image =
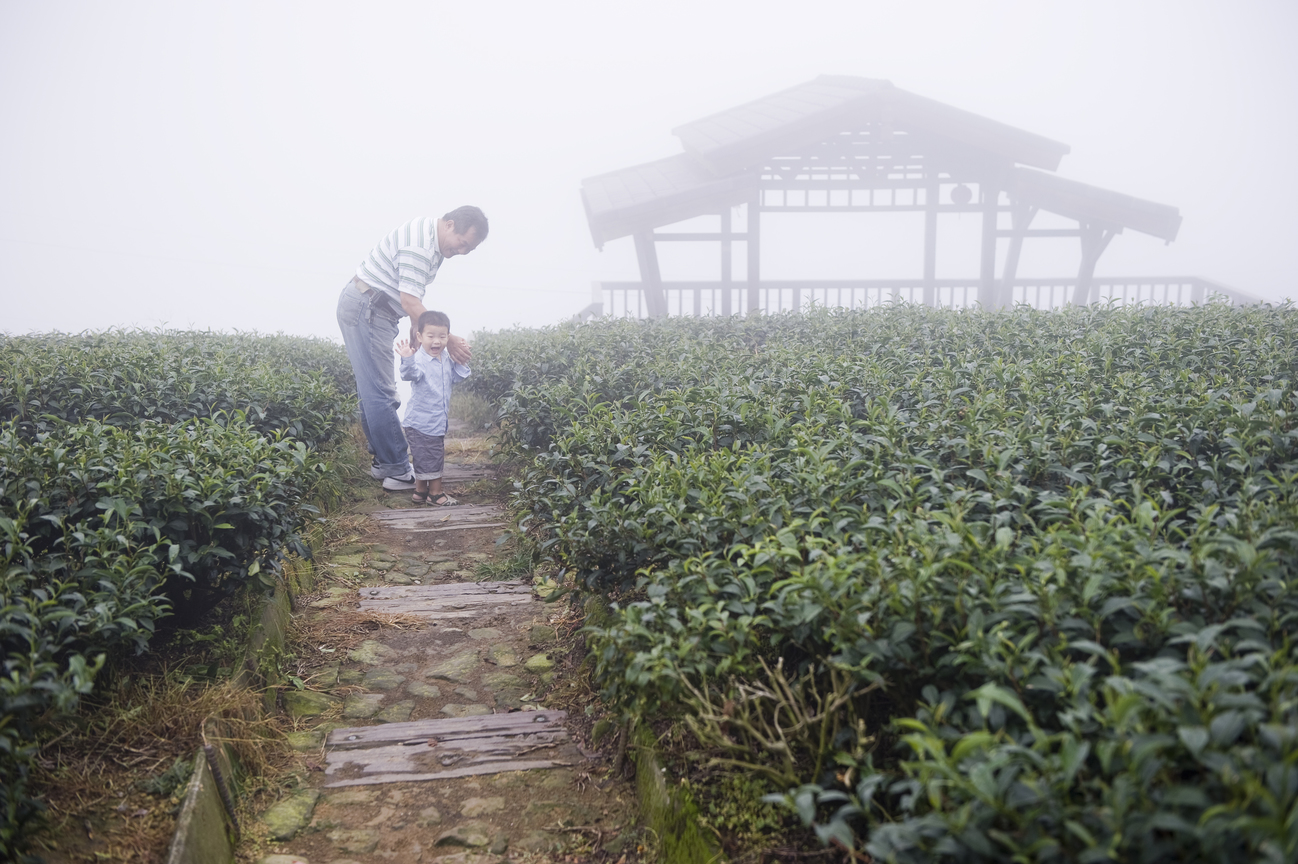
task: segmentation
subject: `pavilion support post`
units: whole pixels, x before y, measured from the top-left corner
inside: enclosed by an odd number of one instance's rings
[[[993,308],[996,304],[996,287],[995,272],[998,219],[999,189],[996,183],[990,180],[980,182],[980,190],[983,196],[981,258],[978,298],[979,305],[984,309]]]
[[[1117,232],[1100,225],[1088,223],[1081,225],[1081,258],[1073,301],[1073,305],[1080,306],[1098,300],[1098,296],[1091,296],[1096,264],[1112,238]]]
[[[748,308],[750,314],[761,309],[760,286],[760,215],[761,189],[755,188],[747,205],[746,245],[747,257]]]
[[[1007,256],[1003,267],[998,308],[1009,308],[1013,306],[1013,289],[1025,234],[1039,209],[1014,201],[1012,212],[1012,226],[1013,232],[1007,252]]]
[[[647,315],[652,318],[667,317],[667,305],[662,286],[662,282],[652,230],[634,233],[634,239]]]
[[[722,299],[722,316],[730,316],[732,312],[732,284],[731,211],[728,206],[720,213],[721,241],[721,267]],[[696,298],[696,317],[699,313],[698,302]]]
[[[931,175],[925,187],[925,222],[923,276],[923,304],[931,307],[936,305],[936,253],[939,186],[935,175]]]

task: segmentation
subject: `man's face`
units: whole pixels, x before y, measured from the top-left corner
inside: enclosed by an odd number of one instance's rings
[[[443,350],[446,346],[450,331],[444,326],[430,324],[421,329],[419,337],[422,348],[431,356],[440,357]]]
[[[439,220],[438,225],[438,241],[441,252],[446,258],[467,254],[475,249],[480,241],[475,227],[463,233],[455,233],[455,224],[453,220]]]

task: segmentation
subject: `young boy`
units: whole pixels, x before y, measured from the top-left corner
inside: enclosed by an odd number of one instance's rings
[[[403,425],[413,462],[415,485],[412,501],[417,504],[450,505],[458,503],[442,491],[442,478],[444,463],[444,437],[448,428],[449,408],[453,382],[470,376],[470,368],[452,360],[446,350],[450,327],[448,315],[437,311],[424,311],[417,320],[418,347],[403,340],[396,343],[396,351],[401,357],[400,370],[401,378],[412,382],[412,394],[405,413]]]

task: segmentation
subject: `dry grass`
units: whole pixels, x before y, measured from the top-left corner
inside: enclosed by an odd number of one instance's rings
[[[208,743],[228,745],[246,782],[240,799],[241,823],[251,819],[270,786],[293,761],[275,721],[256,719],[260,711],[260,694],[224,683],[203,683],[170,671],[147,675],[123,675],[99,697],[86,701],[79,713],[52,725],[50,738],[43,744],[34,781],[35,790],[48,805],[48,829],[37,841],[47,862],[158,861],[164,860],[184,788],[183,784],[169,797],[160,797],[142,790],[141,782],[164,772],[179,758],[191,759],[204,740],[203,726],[209,724]]]
[[[322,614],[294,616],[290,625],[288,646],[299,675],[305,681],[318,670],[345,658],[347,653],[367,639],[372,639],[381,629],[414,630],[422,628],[427,622],[420,617],[406,614],[392,614],[341,608],[333,608]],[[339,602],[351,602],[349,597]]]

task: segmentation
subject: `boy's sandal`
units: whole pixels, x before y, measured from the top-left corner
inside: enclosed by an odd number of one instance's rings
[[[458,504],[457,500],[453,498],[445,493],[438,493],[437,495],[433,496],[429,499],[429,503],[434,506],[448,506]]]
[[[414,492],[412,495],[411,499],[413,503],[422,505],[428,503],[429,497],[427,493]]]

